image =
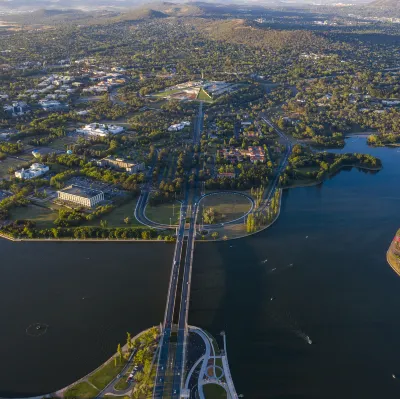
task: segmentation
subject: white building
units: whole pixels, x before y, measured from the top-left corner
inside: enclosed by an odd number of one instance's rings
[[[104,201],[104,192],[96,190],[75,185],[72,185],[61,190],[57,191],[58,199],[65,201],[71,202],[82,206],[89,207],[93,207],[100,203],[100,202]]]
[[[96,136],[106,137],[109,134],[118,134],[124,131],[124,128],[120,126],[114,125],[109,125],[93,123],[85,126],[76,130],[77,133],[80,133],[85,135]]]
[[[187,126],[190,126],[190,122],[184,121],[182,122],[177,124],[171,125],[168,129],[168,131],[173,132],[173,131],[176,132],[182,130]]]
[[[30,166],[30,169],[25,170],[24,168],[20,170],[15,172],[15,176],[16,178],[25,179],[30,179],[38,177],[48,172],[49,171],[49,167],[45,165],[37,163],[35,163]]]

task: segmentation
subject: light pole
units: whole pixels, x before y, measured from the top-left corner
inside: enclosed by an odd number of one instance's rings
[[[171,219],[173,218],[170,218],[170,228],[172,224]]]

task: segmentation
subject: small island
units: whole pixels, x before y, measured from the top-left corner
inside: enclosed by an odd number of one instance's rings
[[[392,241],[390,246],[387,252],[387,261],[394,271],[400,276],[400,229],[399,229],[396,234]]]

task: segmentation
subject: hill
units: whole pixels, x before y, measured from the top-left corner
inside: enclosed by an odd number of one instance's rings
[[[399,0],[377,0],[367,5],[370,7],[389,8],[391,9],[400,10],[400,4]]]
[[[40,9],[35,11],[18,14],[2,15],[2,19],[7,21],[14,22],[18,24],[39,24],[50,25],[59,23],[63,23],[80,22],[78,23],[88,22],[92,20],[99,19],[106,17],[111,17],[117,15],[116,13],[101,11],[87,12],[80,10],[70,9],[66,10],[50,9]]]
[[[146,9],[141,9],[135,10],[125,13],[124,13],[116,18],[117,21],[141,21],[155,19],[160,18],[164,18],[168,17],[168,15],[160,11],[152,9],[144,8]]]

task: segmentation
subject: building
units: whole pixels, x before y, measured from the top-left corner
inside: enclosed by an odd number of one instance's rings
[[[132,174],[133,173],[137,173],[141,171],[145,170],[145,164],[143,163],[135,163],[128,160],[126,160],[122,158],[118,158],[111,156],[107,156],[109,157],[104,158],[97,162],[98,165],[102,167],[108,167],[125,170],[127,172]]]
[[[5,112],[14,117],[21,116],[25,114],[30,112],[30,109],[26,102],[20,101],[16,101],[11,104],[13,105],[5,105],[3,108]]]
[[[59,200],[67,201],[86,207],[93,207],[100,203],[100,202],[104,201],[104,192],[96,190],[75,185],[72,185],[56,192]]]
[[[258,161],[263,163],[264,161],[265,163],[265,152],[262,146],[253,146],[255,147],[250,146],[247,151],[246,154],[246,155],[250,157],[250,161],[254,163],[254,162]]]
[[[232,162],[230,163],[235,163],[243,161],[243,157],[241,152],[239,149],[233,148],[224,148],[220,153],[224,158],[226,160]]]
[[[182,122],[177,124],[171,125],[168,129],[169,132],[175,131],[175,132],[183,130],[186,126],[190,126],[190,122],[184,121]]]
[[[107,134],[118,134],[124,131],[124,128],[120,126],[113,125],[109,125],[93,123],[85,126],[81,128],[76,130],[77,133],[79,133],[92,136],[98,136],[105,137],[109,135]]]
[[[218,175],[219,178],[234,178],[236,177],[236,173],[234,172],[219,172]]]
[[[54,100],[40,100],[39,103],[43,110],[47,111],[56,110],[64,110],[68,108],[69,107],[63,104],[58,101]]]
[[[35,178],[40,176],[43,175],[49,171],[49,167],[45,165],[37,163],[35,163],[30,166],[30,168],[25,170],[24,168],[20,170],[15,172],[15,177],[18,178],[22,179],[26,179],[26,180]]]

